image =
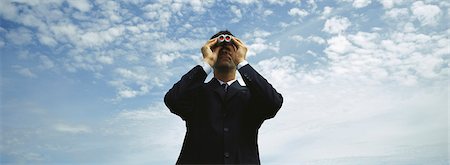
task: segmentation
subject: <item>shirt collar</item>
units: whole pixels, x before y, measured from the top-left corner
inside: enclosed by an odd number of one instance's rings
[[[227,82],[225,82],[229,85],[227,86],[231,86],[231,84],[235,82],[237,79],[232,79],[234,80],[231,80]],[[226,83],[216,78],[216,80],[218,80],[221,86],[223,84]]]

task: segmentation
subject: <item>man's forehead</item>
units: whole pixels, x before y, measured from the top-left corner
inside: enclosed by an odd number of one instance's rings
[[[212,36],[211,39],[215,38],[221,35],[229,35],[234,36],[230,31],[226,30],[225,31],[221,31]]]

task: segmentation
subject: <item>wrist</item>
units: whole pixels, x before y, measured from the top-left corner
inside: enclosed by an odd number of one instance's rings
[[[242,61],[247,61],[244,59],[237,59],[235,62],[236,65],[239,65],[237,64],[244,62]]]
[[[237,67],[235,68],[238,69],[239,69],[244,66],[248,64],[248,61],[244,60],[242,62],[238,63]]]
[[[212,67],[214,65],[214,61],[212,59],[204,58],[203,61],[208,64]]]

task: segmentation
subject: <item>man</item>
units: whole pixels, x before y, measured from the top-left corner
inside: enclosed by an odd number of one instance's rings
[[[283,100],[282,96],[258,73],[246,61],[247,48],[241,40],[235,37],[228,31],[221,31],[211,37],[201,49],[204,61],[203,66],[197,65],[181,78],[166,94],[164,100],[171,112],[181,117],[186,123],[187,130],[185,138],[177,164],[260,164],[257,140],[258,130],[265,119],[273,118],[281,107]],[[236,79],[236,69],[241,74],[246,86],[241,86]],[[213,68],[214,77],[207,83],[203,83]],[[231,38],[230,42],[220,42],[219,38],[225,37]]]

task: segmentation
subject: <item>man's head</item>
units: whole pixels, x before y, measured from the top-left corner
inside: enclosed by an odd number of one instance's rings
[[[217,60],[213,67],[218,71],[221,72],[228,72],[232,70],[235,70],[237,64],[234,63],[235,54],[237,50],[237,49],[236,45],[231,42],[223,42],[222,44],[211,47],[211,50],[213,50],[217,47],[219,47]],[[221,35],[229,35],[233,36],[233,34],[227,30],[223,31],[221,31],[212,36],[211,39],[219,37]]]

